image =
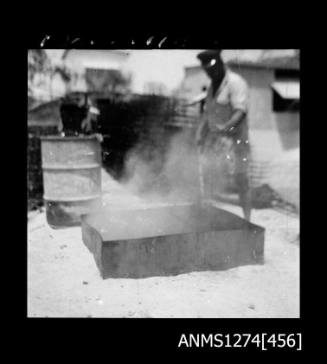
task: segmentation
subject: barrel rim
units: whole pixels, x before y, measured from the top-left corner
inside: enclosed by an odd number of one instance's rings
[[[65,136],[51,135],[49,136],[40,136],[40,138],[43,142],[43,140],[48,141],[59,141],[57,140],[64,141],[70,141],[74,140],[74,141],[94,140],[98,141],[97,137],[93,135],[94,136],[84,136],[86,135],[78,136]]]
[[[74,163],[76,164],[52,164],[46,163],[48,164],[42,164],[42,168],[44,171],[51,170],[66,170],[64,171],[71,170],[81,170],[96,169],[100,168],[101,170],[101,165],[100,163],[80,164],[81,165]]]

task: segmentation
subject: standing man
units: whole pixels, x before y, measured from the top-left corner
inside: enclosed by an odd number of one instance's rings
[[[234,152],[235,160],[235,180],[239,195],[239,199],[243,210],[244,218],[249,221],[251,212],[251,197],[248,178],[249,150],[248,129],[247,115],[248,111],[248,88],[244,79],[239,75],[233,72],[226,67],[221,58],[221,50],[208,50],[198,54],[198,58],[201,62],[202,67],[209,77],[211,81],[208,91],[200,124],[196,134],[196,140],[198,145],[204,147],[204,150],[212,149],[217,149],[221,151],[224,149],[219,147],[222,143],[222,138],[227,138],[231,144]],[[230,155],[226,155],[226,159],[230,159]],[[217,160],[222,156],[217,156]]]

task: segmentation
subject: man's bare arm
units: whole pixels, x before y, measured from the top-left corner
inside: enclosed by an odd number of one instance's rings
[[[230,119],[224,126],[223,130],[227,132],[231,132],[232,133],[237,125],[238,125],[244,120],[246,113],[242,110],[235,110]]]

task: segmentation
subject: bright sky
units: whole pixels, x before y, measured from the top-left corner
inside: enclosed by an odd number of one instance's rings
[[[200,50],[132,50],[129,58],[124,68],[133,74],[133,79],[132,86],[135,92],[144,92],[144,85],[148,82],[154,82],[163,83],[167,88],[170,91],[179,86],[183,79],[184,75],[184,67],[199,64],[199,62],[196,57]]]

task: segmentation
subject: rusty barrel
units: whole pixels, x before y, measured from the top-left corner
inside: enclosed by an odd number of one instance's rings
[[[99,205],[101,200],[101,147],[99,142],[94,136],[67,137],[55,136],[41,137],[41,148],[43,176],[44,198],[46,210],[47,222],[53,228],[59,228],[72,226],[76,226],[81,224],[80,216],[88,213]]]

